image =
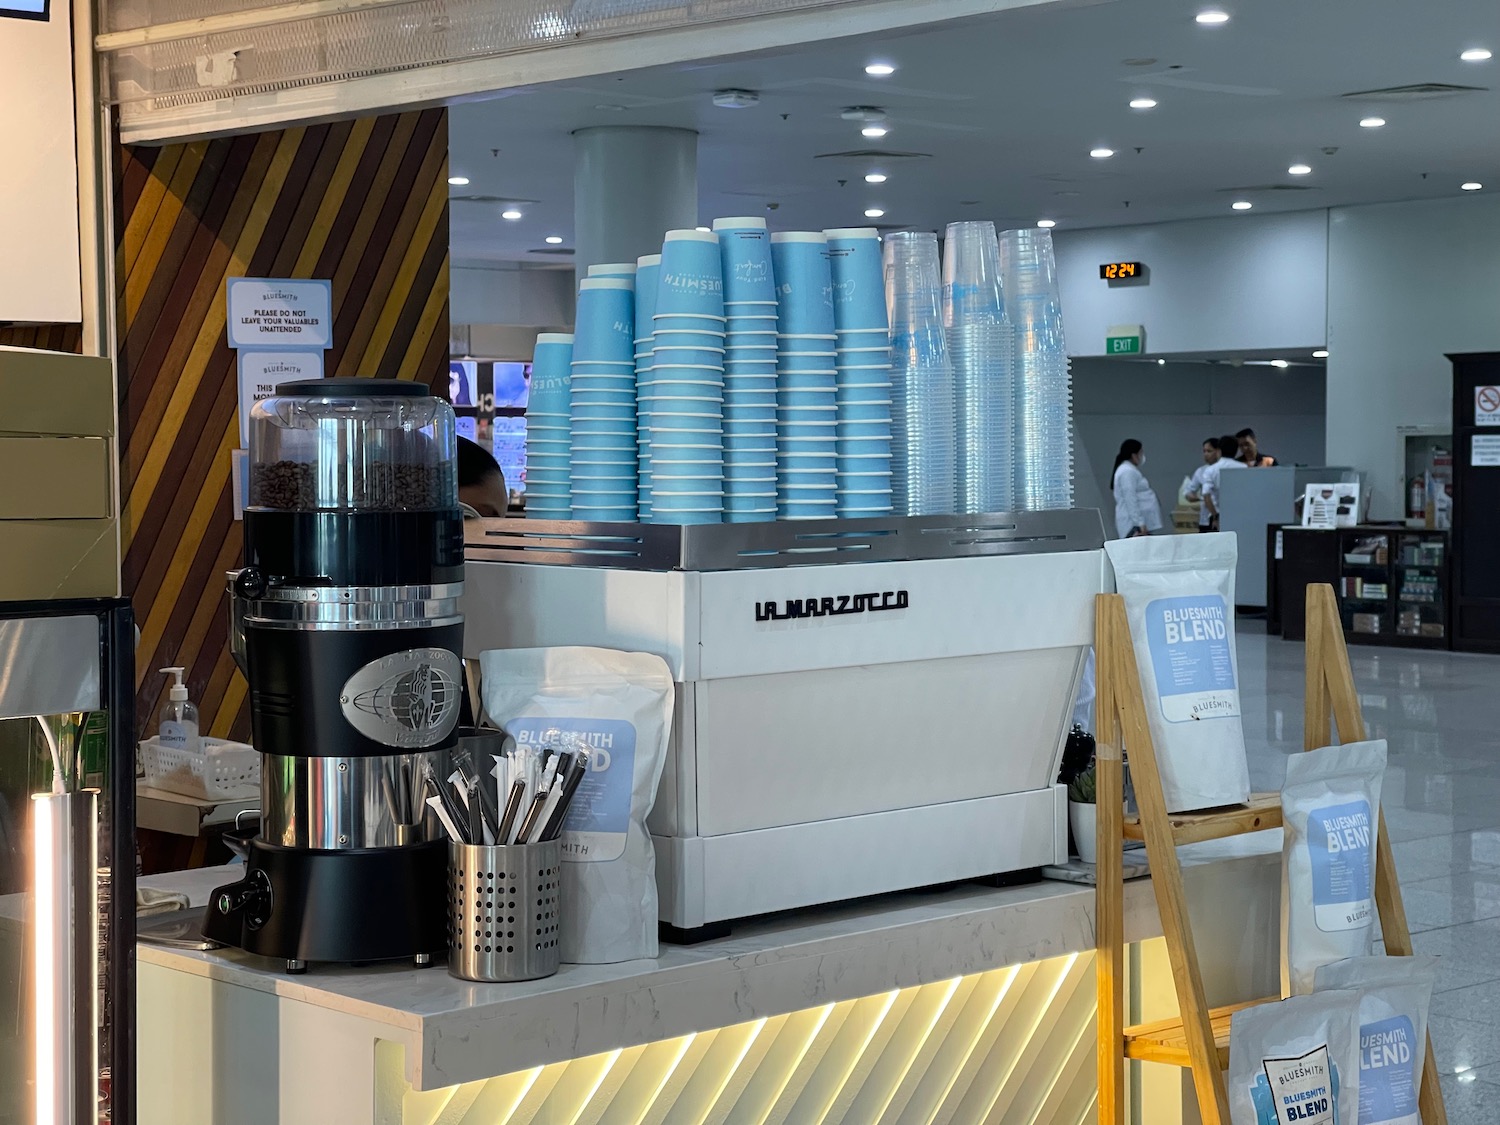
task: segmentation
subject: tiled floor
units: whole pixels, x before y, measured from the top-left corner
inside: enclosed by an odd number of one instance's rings
[[[1351,661],[1370,736],[1388,739],[1389,763],[1384,782],[1383,803],[1416,950],[1443,958],[1430,1023],[1452,1125],[1500,1125],[1500,657],[1352,646]],[[1279,789],[1286,755],[1302,748],[1304,646],[1268,636],[1252,621],[1241,625],[1239,652],[1252,785],[1257,789]]]

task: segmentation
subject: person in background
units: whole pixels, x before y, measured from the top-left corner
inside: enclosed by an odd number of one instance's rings
[[[1122,443],[1114,464],[1111,488],[1115,495],[1117,533],[1122,539],[1159,532],[1163,526],[1157,497],[1141,471],[1145,456],[1141,442],[1135,439],[1127,439]]]
[[[508,494],[503,472],[494,457],[479,444],[463,436],[458,436],[458,488],[460,504],[466,518],[490,518],[507,516]]]
[[[1248,467],[1254,468],[1275,466],[1279,463],[1274,457],[1260,452],[1256,436],[1252,428],[1244,428],[1235,435],[1237,442],[1238,461]]]
[[[1200,502],[1198,529],[1200,533],[1213,530],[1213,514],[1206,497],[1207,483],[1211,474],[1216,475],[1215,467],[1221,458],[1220,437],[1210,437],[1202,442],[1202,453],[1204,464],[1195,471],[1191,479],[1191,487],[1187,494],[1188,500]]]
[[[1206,481],[1203,497],[1204,506],[1210,516],[1208,527],[1200,527],[1200,531],[1220,531],[1220,488],[1222,473],[1226,471],[1243,469],[1249,467],[1235,459],[1240,446],[1237,436],[1225,435],[1218,439],[1219,458],[1213,465]]]

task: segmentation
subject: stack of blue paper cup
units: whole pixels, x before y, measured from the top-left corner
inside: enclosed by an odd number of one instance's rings
[[[643,385],[650,377],[653,359],[653,318],[659,281],[661,255],[653,254],[637,258],[636,273],[634,348],[637,396],[637,503],[639,520],[649,521],[651,492],[649,417],[642,403]]]
[[[542,333],[537,338],[530,381],[526,419],[526,514],[528,518],[561,520],[570,518],[571,363],[574,338],[572,334]]]
[[[771,238],[762,217],[718,218],[713,225],[719,237],[724,281],[726,337],[724,424],[725,521],[750,522],[777,518],[777,300],[772,261]]]
[[[633,279],[621,277],[590,277],[580,282],[575,326],[570,400],[571,430],[570,490],[573,519],[596,521],[634,521],[637,517],[637,451],[636,380],[633,341],[635,333]]]
[[[612,263],[589,265],[586,277],[612,277],[635,278],[637,271],[637,263]]]
[[[777,509],[782,519],[830,518],[836,516],[836,340],[831,277],[826,236],[819,232],[779,232],[772,235],[773,268],[777,287]]]
[[[841,517],[874,517],[892,512],[890,347],[882,255],[878,232],[873,228],[825,230],[833,282],[837,385],[837,514]]]
[[[649,380],[642,382],[640,404],[647,417],[650,466],[650,521],[678,524],[718,523],[723,519],[723,416],[725,333],[723,277],[718,236],[706,231],[677,230],[665,234],[652,325],[652,360]]]

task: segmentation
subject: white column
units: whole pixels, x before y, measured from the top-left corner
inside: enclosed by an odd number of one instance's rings
[[[574,240],[576,273],[581,278],[592,264],[634,261],[637,257],[659,251],[665,230],[697,227],[697,132],[688,129],[638,126],[603,126],[575,130]]]

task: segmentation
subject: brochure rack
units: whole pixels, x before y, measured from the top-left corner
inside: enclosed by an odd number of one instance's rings
[[[1282,826],[1279,793],[1254,794],[1247,804],[1188,814],[1168,814],[1123,600],[1119,595],[1099,595],[1096,601],[1097,696],[1097,914],[1099,1120],[1102,1125],[1123,1125],[1125,1058],[1190,1068],[1203,1125],[1230,1125],[1225,1075],[1232,1012],[1273,998],[1219,1008],[1208,1007],[1186,903],[1177,847]],[[1122,845],[1126,839],[1144,840],[1181,1015],[1178,1019],[1131,1027],[1124,1026],[1124,951]],[[1341,743],[1363,740],[1367,733],[1354,686],[1333,587],[1319,584],[1307,588],[1306,692],[1304,750],[1328,745],[1331,722]],[[1383,818],[1377,836],[1375,895],[1387,954],[1408,957],[1414,952]],[[1424,1125],[1446,1125],[1447,1119],[1429,1036],[1419,1104]],[[1122,750],[1128,750],[1139,816],[1124,816]]]

